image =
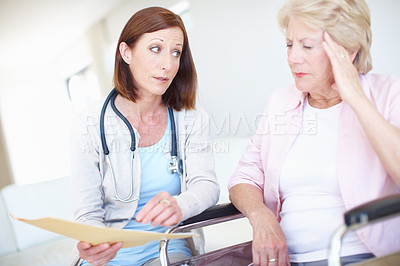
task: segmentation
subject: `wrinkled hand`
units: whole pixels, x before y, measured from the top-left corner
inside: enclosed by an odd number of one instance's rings
[[[254,265],[262,265],[285,266],[290,265],[287,246],[286,239],[283,233],[279,224],[274,216],[263,211],[262,213],[255,214],[250,221],[253,229],[253,240],[252,247],[253,261]]]
[[[79,249],[79,254],[80,258],[84,259],[88,262],[95,266],[106,265],[109,261],[115,257],[118,251],[122,246],[122,242],[118,242],[110,245],[109,243],[104,243],[97,245],[92,245],[87,242],[80,241],[77,245],[78,251]]]
[[[176,199],[167,192],[163,191],[158,194],[147,203],[138,213],[135,218],[137,222],[145,223],[151,222],[151,225],[154,226],[159,224],[162,226],[170,226],[175,225],[181,222],[182,216],[182,212],[180,208],[177,203]]]
[[[330,59],[334,76],[335,82],[332,86],[333,89],[338,91],[343,101],[351,104],[352,100],[364,94],[358,77],[358,72],[353,63],[355,56],[357,51],[351,54],[343,47],[335,42],[328,33],[324,32],[324,39],[323,46],[327,54]]]

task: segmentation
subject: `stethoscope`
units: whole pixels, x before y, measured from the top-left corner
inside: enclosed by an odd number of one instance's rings
[[[100,116],[100,131],[101,143],[107,164],[109,166],[113,182],[113,186],[115,194],[115,200],[120,201],[126,203],[136,201],[139,199],[137,198],[132,198],[134,192],[133,183],[134,176],[133,175],[133,166],[134,152],[136,148],[136,143],[134,131],[130,123],[116,107],[115,104],[115,99],[118,94],[115,88],[114,88],[107,97],[103,105]],[[113,169],[110,161],[109,154],[110,153],[106,142],[104,126],[105,113],[107,106],[110,103],[113,110],[124,123],[127,127],[130,133],[131,138],[131,142],[130,149],[132,153],[131,167],[130,171],[132,175],[130,182],[130,194],[126,198],[122,198],[118,195],[116,185],[116,181]],[[177,149],[176,130],[174,117],[173,112],[171,107],[167,108],[171,121],[171,160],[168,169],[171,174],[177,173],[181,176],[183,172],[183,164],[182,160],[178,156]]]

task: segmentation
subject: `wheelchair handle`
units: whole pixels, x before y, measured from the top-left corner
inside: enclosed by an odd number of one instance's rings
[[[223,204],[219,204],[214,206],[207,209],[203,212],[184,221],[180,224],[182,226],[192,224],[203,221],[215,219],[233,215],[240,214],[240,211],[236,209],[236,207],[231,203],[225,203]]]
[[[344,220],[345,218],[345,223],[347,227],[369,223],[397,214],[400,212],[400,196],[399,194],[393,195],[378,199],[362,205],[351,210],[345,213]]]
[[[336,230],[331,240],[328,261],[328,266],[336,266],[341,265],[340,258],[341,240],[345,234],[349,231],[386,218],[400,214],[400,194],[395,194],[397,195],[392,195],[368,202],[355,208],[350,210],[344,214],[345,223]]]

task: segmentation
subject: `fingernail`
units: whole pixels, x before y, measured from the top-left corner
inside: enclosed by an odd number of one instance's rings
[[[105,249],[109,248],[110,244],[109,246],[109,243],[103,243],[101,247],[103,248],[101,249]]]

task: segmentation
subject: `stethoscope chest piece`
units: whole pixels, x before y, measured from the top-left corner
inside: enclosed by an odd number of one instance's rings
[[[183,173],[183,163],[181,159],[180,159],[176,156],[171,156],[171,160],[169,165],[168,168],[168,169],[171,174],[178,173],[180,175],[184,174]]]

